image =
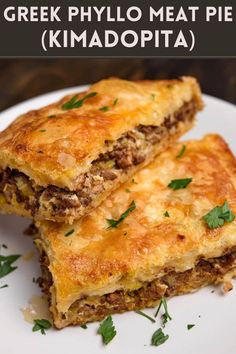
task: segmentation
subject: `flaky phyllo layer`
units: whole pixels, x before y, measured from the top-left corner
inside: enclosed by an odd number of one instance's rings
[[[99,296],[86,296],[74,302],[70,307],[67,312],[59,312],[56,305],[56,288],[54,287],[52,278],[48,268],[49,262],[47,257],[43,251],[41,254],[41,268],[43,271],[43,275],[40,279],[40,285],[44,293],[47,295],[54,321],[54,325],[58,328],[62,328],[71,325],[82,325],[87,323],[104,319],[107,316],[116,313],[122,313],[126,311],[137,310],[149,307],[155,307],[163,297],[169,297],[183,294],[195,291],[202,287],[212,284],[217,284],[224,283],[226,292],[232,289],[231,279],[236,275],[236,252],[235,247],[225,253],[220,257],[199,260],[194,267],[183,272],[176,272],[170,269],[166,269],[165,273],[161,276],[149,282],[143,282],[142,286],[135,290],[119,290]]]
[[[0,209],[4,212],[15,213],[40,219],[45,219],[70,223],[87,213],[96,206],[121,184],[189,129],[192,127],[196,112],[202,108],[201,94],[197,82],[192,78],[185,77],[177,80],[132,82],[116,79],[104,80],[91,86],[88,91],[72,96],[67,96],[60,101],[40,109],[21,116],[0,134]]]
[[[117,190],[86,217],[69,225],[61,225],[48,222],[37,222],[39,233],[35,241],[42,255],[41,260],[43,271],[42,286],[49,296],[55,325],[60,328],[70,324],[83,323],[103,318],[108,314],[155,305],[162,295],[169,296],[194,290],[207,284],[224,281],[225,276],[234,275],[235,269],[236,225],[234,214],[236,214],[235,185],[236,162],[223,139],[215,135],[210,135],[199,141],[192,141],[176,144],[156,158],[154,162],[136,174],[132,179]]]
[[[25,174],[16,169],[11,169],[8,167],[0,173],[0,206],[19,208],[24,214],[41,219],[53,220],[70,222],[80,217],[92,207],[96,205],[105,197],[106,193],[114,189],[122,182],[134,173],[134,171],[145,165],[159,152],[160,152],[174,141],[181,134],[192,126],[197,109],[197,105],[196,101],[192,100],[186,103],[174,114],[165,118],[163,123],[159,126],[147,126],[141,125],[126,133],[115,142],[107,141],[107,152],[99,155],[92,163],[90,169],[87,173],[79,175],[80,183],[75,191],[71,191],[66,188],[62,188],[52,185],[45,187],[39,186]]]

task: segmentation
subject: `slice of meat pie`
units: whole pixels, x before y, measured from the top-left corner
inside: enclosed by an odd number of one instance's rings
[[[138,170],[149,162],[159,153],[184,133],[192,127],[196,112],[202,108],[202,103],[200,89],[195,79],[184,77],[178,80],[162,81],[149,81],[133,82],[117,79],[104,80],[91,86],[88,91],[64,98],[60,101],[38,110],[33,111],[21,116],[0,134],[0,209],[4,212],[14,213],[27,216],[61,222],[70,222],[81,217],[104,200],[109,194]]]
[[[90,321],[100,320],[109,314],[155,306],[162,296],[172,296],[193,291],[208,284],[224,282],[236,273],[236,222],[234,214],[236,213],[236,161],[223,140],[219,136],[211,135],[199,141],[191,141],[177,144],[162,154],[151,164],[138,173],[116,191],[86,217],[72,225],[58,224],[51,222],[37,222],[39,232],[36,238],[36,244],[41,253],[41,264],[43,272],[42,283],[43,290],[48,294],[56,328],[60,328],[73,324],[83,324]]]

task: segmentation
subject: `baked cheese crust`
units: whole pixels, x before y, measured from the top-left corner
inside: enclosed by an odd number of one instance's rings
[[[190,77],[184,77],[178,80],[132,82],[114,78],[103,80],[91,86],[88,91],[77,94],[77,100],[83,99],[87,95],[95,92],[96,96],[86,99],[81,107],[64,111],[62,106],[74,96],[72,94],[55,103],[37,110],[33,110],[19,117],[4,131],[0,135],[0,166],[3,170],[7,168],[16,169],[30,177],[37,185],[44,186],[52,185],[68,189],[72,191],[76,189],[80,183],[79,176],[91,168],[91,162],[107,150],[106,142],[111,141],[115,142],[121,135],[139,125],[161,125],[165,117],[170,116],[185,103],[195,99],[200,110],[202,106],[200,89],[195,79]],[[100,109],[108,106],[108,111]]]
[[[40,235],[36,240],[37,247],[45,254],[49,263],[48,268],[52,276],[51,296],[51,309],[53,313],[66,314],[72,305],[87,298],[99,297],[119,291],[129,292],[141,289],[144,283],[158,280],[171,271],[181,273],[193,269],[199,261],[221,257],[236,245],[236,220],[219,228],[209,229],[202,217],[216,206],[221,205],[227,200],[231,211],[236,215],[236,161],[223,139],[217,135],[208,135],[201,140],[185,142],[186,150],[181,158],[177,158],[183,143],[178,143],[163,153],[151,164],[136,174],[133,179],[124,184],[86,217],[70,226],[48,222],[36,222]],[[133,200],[137,207],[115,228],[108,228],[107,218],[117,220],[130,205]],[[184,189],[174,190],[168,187],[172,179],[192,178],[192,182]],[[170,217],[164,216],[167,210]]]

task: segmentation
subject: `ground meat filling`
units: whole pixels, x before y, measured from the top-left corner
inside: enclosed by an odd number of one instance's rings
[[[66,216],[71,215],[72,210],[82,209],[88,206],[93,200],[95,196],[108,189],[112,185],[112,181],[128,173],[129,169],[144,162],[151,153],[156,144],[169,135],[175,134],[177,128],[180,122],[192,121],[197,110],[196,103],[194,100],[184,104],[181,109],[174,114],[165,118],[164,122],[159,126],[147,126],[141,125],[123,135],[115,144],[110,141],[106,141],[109,152],[100,155],[92,164],[90,171],[80,176],[78,183],[81,187],[72,192],[68,190],[51,185],[45,188],[37,185],[24,174],[16,170],[12,170],[8,168],[0,173],[0,204],[3,197],[5,202],[12,204],[23,204],[24,208],[30,211],[32,216],[35,216],[40,208],[46,211],[53,216]]]
[[[101,296],[94,296],[81,299],[72,304],[69,310],[66,314],[57,314],[62,322],[64,321],[63,325],[76,324],[81,324],[90,321],[100,320],[106,316],[115,312],[121,312],[148,307],[152,307],[163,296],[168,297],[190,292],[206,285],[222,282],[225,274],[236,268],[236,246],[226,254],[220,257],[206,260],[204,259],[199,260],[195,267],[182,273],[178,273],[174,271],[167,272],[163,277],[146,283],[138,290],[126,292],[122,290]],[[43,291],[47,294],[50,302],[50,287],[53,285],[51,275],[48,269],[49,263],[46,254],[41,254],[41,266],[43,273],[40,283]]]

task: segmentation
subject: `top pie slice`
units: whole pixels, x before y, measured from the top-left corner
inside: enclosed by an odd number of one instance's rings
[[[82,216],[101,203],[108,195],[177,139],[192,127],[196,113],[203,105],[199,86],[195,79],[190,77],[184,77],[176,80],[132,82],[114,78],[103,80],[93,85],[85,92],[67,96],[57,102],[22,115],[0,134],[0,210],[4,212],[61,222],[71,223]]]

